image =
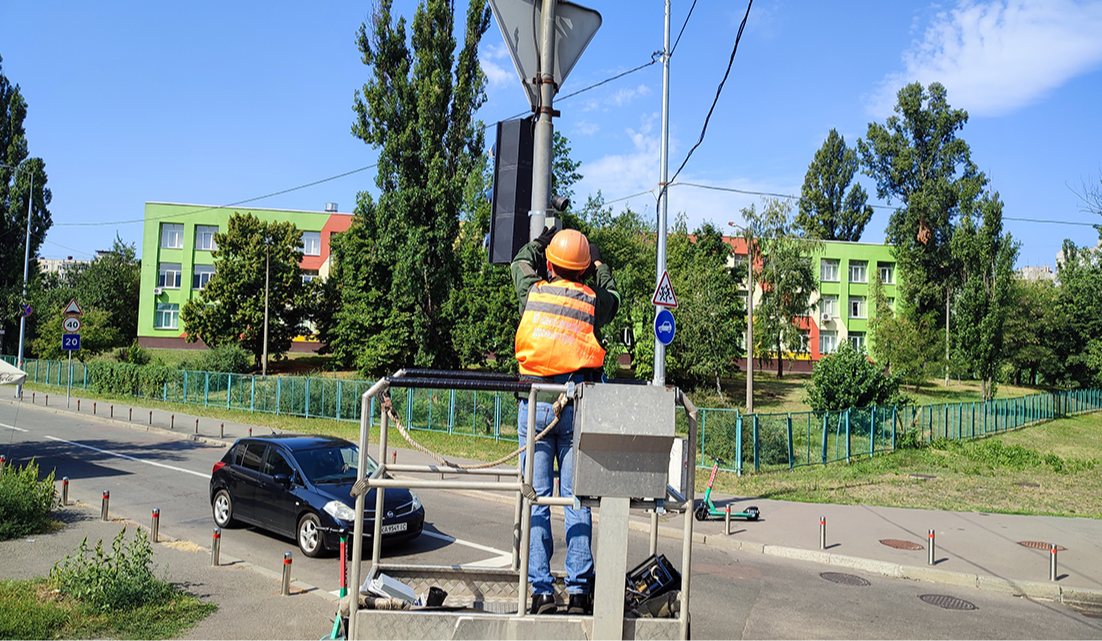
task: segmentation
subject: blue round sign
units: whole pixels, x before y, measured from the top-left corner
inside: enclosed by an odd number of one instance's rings
[[[676,330],[673,314],[667,309],[663,309],[656,315],[654,323],[654,330],[657,340],[664,345],[669,345],[674,338]]]

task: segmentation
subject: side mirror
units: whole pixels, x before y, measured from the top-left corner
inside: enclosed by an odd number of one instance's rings
[[[281,474],[277,474],[272,477],[276,483],[284,487],[289,487],[293,479],[293,475]]]

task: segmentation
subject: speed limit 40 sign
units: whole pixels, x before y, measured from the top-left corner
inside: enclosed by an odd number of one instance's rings
[[[81,328],[81,322],[79,318],[75,317],[66,317],[63,322],[63,327],[66,332],[71,333],[78,333]]]

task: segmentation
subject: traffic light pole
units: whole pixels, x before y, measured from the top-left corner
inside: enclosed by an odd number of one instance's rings
[[[656,290],[666,269],[667,243],[668,181],[669,92],[670,26],[670,0],[665,0],[665,27],[663,61],[663,90],[661,152],[661,171],[659,217],[657,233]],[[665,382],[665,356],[666,346],[660,342],[656,334],[654,341],[654,354],[655,358],[653,384],[662,386]],[[655,306],[655,314],[662,310],[659,306]]]
[[[550,201],[553,146],[553,101],[557,88],[554,81],[555,43],[555,31],[554,27],[556,4],[556,0],[542,0],[541,22],[540,27],[539,71],[537,79],[540,98],[537,114],[533,144],[533,168],[529,239],[533,240],[541,234],[545,226]]]

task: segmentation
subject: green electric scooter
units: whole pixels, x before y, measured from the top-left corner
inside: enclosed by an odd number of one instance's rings
[[[698,521],[703,521],[711,517],[726,517],[726,510],[720,510],[713,504],[710,497],[714,483],[720,464],[724,463],[723,459],[713,457],[713,466],[709,480],[707,485],[703,502],[697,505],[694,513],[695,517]],[[755,521],[759,519],[760,515],[760,510],[754,506],[748,506],[744,512],[731,513],[732,517],[742,518],[751,521]]]

